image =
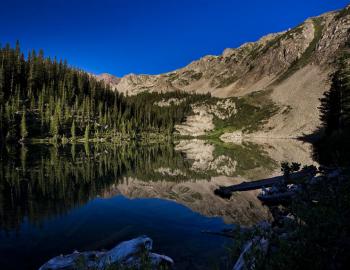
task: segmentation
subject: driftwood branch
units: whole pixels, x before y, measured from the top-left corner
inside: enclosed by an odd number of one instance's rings
[[[254,190],[263,188],[270,187],[276,184],[283,182],[286,184],[290,184],[294,183],[298,180],[307,177],[314,176],[315,171],[311,169],[306,169],[298,172],[292,173],[287,176],[283,175],[284,176],[278,176],[259,180],[248,182],[243,182],[239,184],[225,187],[222,186],[215,190],[214,193],[219,196],[223,198],[230,198],[233,192]]]

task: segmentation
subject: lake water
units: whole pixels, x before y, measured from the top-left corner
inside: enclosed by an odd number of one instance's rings
[[[167,145],[153,145],[149,146],[96,144],[92,145],[68,145],[56,147],[43,145],[7,146],[1,150],[0,173],[0,269],[37,269],[51,257],[75,251],[108,249],[125,240],[145,234],[154,239],[154,252],[165,254],[173,258],[178,269],[212,269],[216,267],[224,267],[230,240],[222,237],[201,233],[206,230],[217,231],[232,227],[232,224],[251,225],[270,217],[268,211],[256,198],[257,192],[243,192],[235,194],[230,200],[224,200],[215,196],[212,191],[220,185],[228,185],[251,179],[258,179],[276,174],[279,170],[279,162],[286,160],[311,164],[310,146],[297,141],[249,142],[239,142],[235,144],[216,143],[199,140],[186,140]]]

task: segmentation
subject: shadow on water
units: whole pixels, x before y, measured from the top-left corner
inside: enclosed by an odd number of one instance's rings
[[[35,269],[46,260],[58,254],[71,252],[75,249],[84,250],[109,248],[121,241],[146,233],[155,240],[155,249],[174,258],[179,269],[185,269],[191,265],[192,269],[210,269],[217,265],[219,257],[225,254],[223,246],[228,240],[202,234],[201,230],[219,230],[230,224],[250,225],[268,217],[268,211],[256,200],[256,193],[252,192],[237,194],[229,201],[217,198],[212,191],[220,185],[227,185],[247,179],[255,179],[273,174],[278,169],[278,163],[285,158],[290,149],[281,149],[275,142],[273,146],[263,143],[259,144],[246,142],[238,144],[213,143],[200,140],[184,140],[172,145],[153,145],[149,146],[101,144],[78,144],[55,146],[34,144],[17,147],[8,145],[1,150],[0,171],[0,255],[0,269]]]
[[[350,148],[349,131],[342,131],[340,130],[332,132],[332,134],[326,134],[324,128],[319,128],[312,133],[313,134],[303,136],[301,139],[303,141],[312,144],[312,156],[315,161],[320,165],[328,167],[350,167]]]

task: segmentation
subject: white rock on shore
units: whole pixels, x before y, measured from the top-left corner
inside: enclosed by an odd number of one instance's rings
[[[80,252],[76,251],[71,254],[58,256],[51,259],[39,268],[39,270],[59,270],[82,269],[97,269],[102,270],[107,268],[112,265],[115,265],[125,267],[131,267],[134,269],[142,269],[141,256],[145,254],[149,259],[150,264],[152,265],[152,269],[157,269],[167,267],[166,269],[171,269],[174,263],[170,257],[150,252],[152,249],[153,240],[146,236],[140,236],[140,237],[127,241],[122,242],[110,250],[105,252],[99,251],[92,251]]]

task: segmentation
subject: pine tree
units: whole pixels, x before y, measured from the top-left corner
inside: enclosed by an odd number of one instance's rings
[[[76,140],[76,132],[75,121],[73,120],[71,128],[71,140],[74,141]]]
[[[342,129],[345,130],[350,130],[350,63],[345,60],[344,61],[342,66],[341,79],[341,99],[340,104],[341,102],[341,117],[340,124]],[[350,56],[349,54],[349,58],[350,60]]]
[[[331,135],[331,133],[339,129],[340,127],[341,104],[340,97],[341,97],[340,92],[340,80],[339,76],[340,72],[336,71],[333,76],[330,90],[325,93],[323,98],[321,98],[321,104],[319,108],[320,112],[320,119],[325,130],[326,135]]]
[[[90,128],[89,123],[86,127],[84,137],[85,142],[88,142],[89,141],[90,133]]]
[[[4,84],[4,71],[2,67],[0,67],[0,102],[4,101],[3,100],[4,94],[3,88]]]
[[[323,98],[321,98],[320,115],[320,119],[323,126],[325,130],[325,134],[328,136],[337,131],[342,131],[346,129],[350,129],[350,73],[348,61],[347,62],[348,58],[342,58],[337,71],[332,75],[331,86],[330,90],[325,93]]]
[[[28,134],[26,122],[26,111],[24,110],[22,114],[21,124],[20,129],[21,138],[23,139],[27,138]]]
[[[0,103],[0,145],[4,140],[5,136],[4,131],[4,110],[2,105]]]
[[[76,144],[74,143],[72,144],[71,145],[71,153],[73,161],[75,161],[76,151]]]
[[[23,175],[25,174],[26,170],[27,153],[28,152],[27,148],[23,145],[22,145],[20,154],[20,158],[22,167],[22,171]]]
[[[51,117],[50,124],[50,132],[53,137],[57,137],[59,134],[59,121],[58,116],[57,114],[53,114],[55,115]]]

